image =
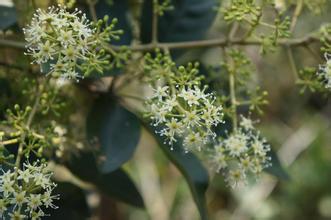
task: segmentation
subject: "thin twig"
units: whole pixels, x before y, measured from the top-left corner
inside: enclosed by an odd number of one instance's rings
[[[29,129],[38,109],[40,102],[42,91],[43,88],[39,88],[38,86],[38,92],[33,106],[26,123],[26,127],[27,131]],[[15,163],[15,167],[19,168],[23,154],[24,142],[26,137],[26,133],[24,132],[23,132],[20,138],[20,143],[18,149],[18,151]]]
[[[286,49],[287,55],[289,59],[289,63],[292,71],[294,74],[295,80],[299,79],[299,74],[294,58],[293,52],[291,47],[287,47]]]
[[[97,14],[95,8],[96,1],[94,0],[87,0],[88,8],[89,6],[89,11],[94,22],[98,21],[97,20]]]
[[[230,41],[226,39],[209,39],[207,40],[203,40],[180,42],[164,42],[155,44],[149,43],[151,44],[142,44],[138,45],[128,46],[128,49],[134,51],[152,51],[156,48],[162,48],[160,49],[166,48],[170,50],[178,49],[182,49],[208,47],[216,47],[218,46],[223,47],[227,47],[229,44],[234,45],[258,46],[262,45],[262,40],[250,40],[234,39]],[[284,46],[293,46],[291,47],[304,46],[315,42],[319,42],[321,40],[314,34],[316,33],[312,33],[302,38],[282,39],[278,40],[277,44]],[[6,39],[0,39],[0,47],[4,47],[20,49],[25,49],[25,43]],[[109,45],[110,48],[118,52],[122,47],[120,46]]]
[[[152,26],[152,45],[156,46],[158,43],[158,9],[157,11],[158,4],[158,0],[153,0],[153,9]]]
[[[290,32],[293,32],[297,23],[298,18],[300,15],[302,11],[303,7],[303,0],[298,0],[294,13],[292,19],[290,28]]]
[[[295,61],[292,49],[293,48],[289,45],[287,45],[286,48],[286,50],[289,60],[292,71],[296,80],[299,78],[299,75]],[[303,0],[299,0],[297,4],[293,15],[292,18],[290,29],[291,34],[294,30],[297,23],[297,20],[301,13],[303,8]]]

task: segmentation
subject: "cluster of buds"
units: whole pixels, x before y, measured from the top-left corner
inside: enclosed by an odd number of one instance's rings
[[[153,120],[152,125],[160,128],[157,132],[162,136],[164,136],[170,146],[173,147],[173,143],[178,141],[179,139],[183,140],[183,144],[185,152],[197,150],[200,151],[202,147],[212,140],[216,137],[213,128],[222,123],[223,115],[222,110],[222,106],[216,104],[216,99],[214,95],[206,92],[207,87],[201,88],[201,79],[197,75],[197,64],[190,64],[186,67],[182,66],[176,67],[168,56],[158,53],[154,59],[149,55],[146,56],[147,66],[146,64],[147,73],[149,73],[155,85],[153,85],[153,95],[147,102],[149,107],[148,116]],[[164,85],[158,85],[154,82],[159,82]]]
[[[259,132],[255,129],[251,120],[242,116],[239,128],[235,130],[225,138],[220,139],[218,143],[215,145],[211,155],[211,163],[217,172],[222,172],[228,184],[233,187],[246,183],[247,175],[252,174],[258,176],[263,170],[265,168],[271,165],[270,160],[272,159],[267,155],[270,150],[270,145],[267,144],[265,139],[260,136]]]
[[[26,54],[33,56],[33,63],[39,64],[42,72],[53,76],[60,79],[62,82],[69,79],[78,80],[90,74],[94,71],[102,73],[104,68],[109,64],[110,55],[107,55],[105,50],[108,46],[108,42],[112,39],[117,39],[121,31],[117,31],[113,30],[117,19],[113,20],[110,25],[103,29],[100,27],[109,20],[107,16],[95,24],[89,21],[83,13],[76,8],[72,13],[67,11],[66,8],[60,6],[58,7],[49,7],[47,11],[40,9],[37,10],[30,24],[24,30],[25,38],[27,42],[27,50]]]
[[[11,170],[4,171],[0,176],[0,215],[1,219],[6,219],[6,216],[12,219],[24,219],[29,218],[36,220],[46,215],[44,209],[52,208],[55,209],[58,207],[53,204],[54,200],[58,200],[58,195],[52,195],[52,192],[56,185],[51,179],[52,173],[47,168],[47,164],[36,162],[32,164],[28,163],[23,164],[23,169],[16,168]]]
[[[325,55],[326,63],[322,65],[319,66],[319,72],[318,70],[317,74],[320,80],[324,83],[326,88],[329,89],[331,89],[331,54],[327,53],[325,53]]]

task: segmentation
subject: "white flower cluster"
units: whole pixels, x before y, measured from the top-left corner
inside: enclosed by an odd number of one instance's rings
[[[331,54],[325,53],[326,64],[320,65],[318,73],[317,73],[320,79],[325,83],[325,87],[328,89],[331,89]]]
[[[93,68],[98,69],[106,61],[100,58],[100,48],[96,47],[101,43],[95,38],[96,28],[93,28],[93,24],[85,17],[87,16],[77,9],[71,13],[64,8],[60,6],[58,8],[54,7],[49,7],[47,11],[39,9],[35,13],[30,25],[23,29],[27,43],[27,55],[31,55],[33,58],[33,63],[40,64],[41,71],[59,78],[61,81],[73,79],[77,80],[84,77],[84,74],[80,74],[79,71],[84,71],[89,72]]]
[[[56,186],[56,184],[52,182],[51,177],[52,173],[48,171],[46,164],[40,164],[36,162],[36,164],[24,163],[24,170],[19,169],[4,171],[0,177],[0,219],[6,219],[6,216],[10,216],[11,219],[22,219],[31,218],[32,220],[36,220],[46,215],[42,209],[52,208],[55,209],[58,207],[53,204],[54,200],[59,199],[58,195],[52,195],[52,191]]]
[[[261,173],[263,169],[271,165],[270,160],[272,159],[267,154],[270,150],[270,145],[267,144],[265,139],[260,137],[259,132],[255,129],[251,120],[242,116],[240,124],[240,127],[226,138],[219,141],[215,146],[211,156],[211,163],[217,172],[222,172],[228,184],[233,187],[246,183],[246,178],[248,174],[252,174],[257,175]]]
[[[211,94],[205,92],[205,89],[201,90],[197,85],[187,86],[177,86],[166,86],[154,88],[154,93],[150,101],[151,102],[150,109],[151,118],[155,127],[162,125],[162,129],[158,131],[161,136],[165,136],[169,144],[172,146],[179,138],[183,139],[183,145],[186,151],[199,150],[200,152],[202,146],[217,136],[213,131],[213,128],[222,122],[223,115],[221,106],[215,105],[215,97]]]

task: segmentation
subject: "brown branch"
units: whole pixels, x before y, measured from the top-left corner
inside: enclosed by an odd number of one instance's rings
[[[247,40],[235,39],[230,41],[225,39],[209,39],[207,40],[188,41],[182,42],[160,42],[156,44],[151,43],[149,44],[144,44],[138,45],[128,46],[128,49],[135,51],[151,51],[157,48],[166,49],[172,50],[177,49],[200,48],[205,47],[218,47],[216,46],[226,47],[229,45],[257,46],[259,46],[263,43],[259,40]],[[283,46],[304,46],[315,42],[319,42],[321,40],[316,36],[312,34],[301,38],[283,39],[279,39],[277,43]],[[20,49],[26,48],[24,42],[19,42],[7,39],[0,39],[0,47],[4,47]],[[110,48],[116,51],[120,51],[122,46],[118,46],[110,45]]]

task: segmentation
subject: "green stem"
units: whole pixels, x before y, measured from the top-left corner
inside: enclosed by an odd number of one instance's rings
[[[235,132],[237,129],[237,122],[238,124],[237,115],[237,104],[235,90],[235,75],[234,71],[231,71],[229,74],[229,80],[230,92],[231,102],[232,114],[233,126]]]
[[[44,86],[43,84],[38,87],[38,92],[33,106],[26,123],[26,130],[29,130],[32,122],[37,112],[40,102],[41,96]],[[20,166],[21,161],[24,151],[24,144],[26,136],[26,132],[22,132],[22,134],[20,138],[20,143],[18,149],[17,158],[16,156],[15,166],[17,169],[15,173],[15,179],[18,173],[19,172],[17,172]]]
[[[153,9],[152,26],[152,43],[157,49],[158,39],[158,12],[157,7],[158,9],[158,0],[153,0]]]
[[[0,146],[8,145],[18,143],[18,138],[14,138],[16,139],[12,139],[0,142]]]
[[[287,47],[286,49],[287,55],[288,56],[291,69],[294,75],[295,80],[297,80],[299,78],[299,74],[294,58],[293,52],[291,47]]]

